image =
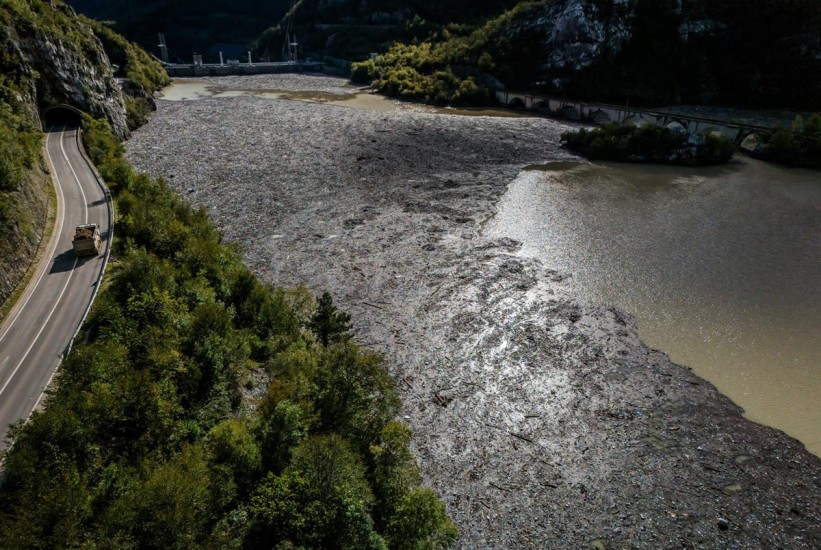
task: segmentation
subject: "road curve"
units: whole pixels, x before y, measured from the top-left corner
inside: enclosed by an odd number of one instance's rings
[[[111,223],[109,198],[89,162],[80,150],[79,131],[76,127],[60,127],[47,132],[45,149],[57,196],[57,213],[54,233],[45,255],[29,285],[17,304],[0,327],[0,451],[8,446],[6,436],[9,424],[28,417],[38,404],[58,365],[76,333],[95,294],[98,283],[105,268],[105,260],[110,243]],[[106,250],[101,256],[78,258],[74,255],[71,243],[75,226],[83,223],[98,223]]]

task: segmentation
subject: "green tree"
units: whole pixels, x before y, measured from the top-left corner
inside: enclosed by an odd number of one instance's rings
[[[449,547],[457,537],[458,532],[454,524],[448,517],[444,506],[430,489],[415,488],[406,495],[389,523],[386,534],[386,539],[391,549],[398,550],[435,550]]]
[[[379,435],[386,424],[394,418],[398,411],[399,402],[391,380],[378,355],[361,352],[359,348],[349,343],[329,347],[322,355],[317,369],[316,382],[317,393],[313,401],[320,416],[320,425],[323,430],[336,432],[356,445],[363,454],[368,452],[370,443],[379,440]]]
[[[374,518],[379,527],[384,527],[410,489],[418,485],[420,480],[418,470],[408,447],[412,434],[408,427],[396,421],[391,421],[382,430],[378,445],[371,445],[370,450],[372,466],[372,484],[376,502],[374,509]]]
[[[252,433],[244,423],[237,419],[228,419],[221,422],[212,428],[208,436],[207,445],[213,461],[226,466],[239,487],[248,488],[259,473],[262,463],[260,450]]]
[[[290,461],[292,448],[306,437],[313,422],[313,418],[307,413],[303,407],[283,399],[274,405],[271,411],[261,419],[258,431],[260,443],[263,453],[263,459],[266,469],[276,472],[281,472]]]
[[[328,346],[332,342],[338,342],[347,340],[350,336],[349,332],[351,328],[350,321],[350,315],[344,312],[339,312],[334,305],[331,295],[325,291],[318,301],[316,310],[309,320],[308,326],[316,335],[324,346]]]
[[[365,477],[365,469],[360,458],[342,438],[332,434],[308,437],[294,449],[291,465],[279,476],[270,474],[252,498],[250,507],[251,531],[248,541],[250,546],[273,547],[283,543],[310,548],[386,549],[384,542],[374,530],[369,511],[373,497]]]
[[[132,531],[140,548],[195,548],[203,537],[213,509],[213,502],[210,487],[211,480],[204,450],[197,445],[186,447],[177,455],[155,468],[146,480],[132,493],[126,496],[125,509],[134,512],[134,525],[122,525],[123,529]]]

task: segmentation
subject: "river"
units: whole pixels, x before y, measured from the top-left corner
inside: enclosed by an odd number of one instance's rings
[[[640,342],[632,322],[610,308],[579,303],[613,302],[634,314],[646,339],[706,376],[749,410],[752,418],[768,421],[730,387],[754,387],[752,361],[738,369],[722,356],[712,360],[717,376],[696,364],[695,354],[737,356],[752,341],[766,352],[794,353],[798,341],[804,354],[786,363],[757,360],[788,395],[772,398],[778,407],[804,402],[808,427],[821,407],[812,401],[814,327],[818,327],[818,196],[815,173],[791,171],[744,160],[725,168],[703,170],[611,165],[578,165],[578,157],[559,147],[560,135],[573,125],[539,117],[457,116],[496,113],[432,108],[376,97],[337,79],[306,75],[262,75],[205,79],[167,90],[156,115],[126,143],[129,157],[139,169],[164,178],[194,206],[206,208],[227,241],[241,243],[247,265],[265,281],[282,286],[304,284],[313,294],[330,291],[337,305],[352,315],[355,342],[382,354],[403,401],[400,417],[413,431],[412,450],[424,482],[438,493],[462,533],[456,548],[710,547],[818,548],[821,540],[817,479],[821,479],[821,461],[783,432],[741,418],[740,409],[693,373]],[[733,525],[724,532],[716,525],[719,516]]]
[[[522,255],[539,258],[547,267],[571,273],[575,292],[588,304],[612,304],[635,316],[642,339],[708,380],[745,409],[748,418],[778,428],[802,441],[812,453],[821,454],[821,178],[816,171],[792,170],[742,157],[727,167],[699,169],[640,165],[558,163],[529,166],[509,187],[498,207],[498,214],[484,226],[488,237],[510,237],[523,242]],[[292,100],[384,112],[408,109],[423,113],[498,116],[523,116],[510,110],[438,108],[393,100],[328,78],[335,85],[309,90],[246,85],[255,80],[227,78],[206,80],[178,80],[163,91],[163,100],[180,101],[247,96],[275,100]]]
[[[538,257],[549,267],[572,273],[573,287],[584,302],[613,304],[635,316],[642,339],[708,380],[745,409],[748,418],[778,428],[802,441],[811,452],[821,456],[821,178],[817,172],[786,169],[747,158],[726,167],[699,169],[636,165],[560,164],[531,167],[514,180],[498,206],[498,214],[485,227],[486,235],[511,237],[524,242],[521,254]]]

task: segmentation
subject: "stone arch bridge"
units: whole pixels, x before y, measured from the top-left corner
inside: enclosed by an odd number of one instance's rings
[[[610,122],[623,122],[639,125],[652,124],[699,134],[720,133],[739,146],[749,136],[759,136],[771,130],[769,127],[731,122],[729,121],[681,114],[600,103],[586,102],[498,90],[495,95],[501,104],[514,109],[533,111],[570,120],[591,122],[600,125]]]

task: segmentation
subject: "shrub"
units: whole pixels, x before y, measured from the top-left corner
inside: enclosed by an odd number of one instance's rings
[[[805,121],[803,117],[797,116],[790,129],[784,128],[777,128],[764,137],[764,143],[762,147],[754,152],[753,156],[784,165],[816,168],[821,167],[821,113],[814,113]]]
[[[561,137],[562,143],[569,149],[582,154],[594,160],[610,160],[624,162],[650,162],[666,164],[701,165],[726,164],[733,154],[734,148],[732,142],[723,136],[716,134],[705,136],[681,133],[653,125],[634,126],[622,123],[609,123],[600,128],[590,130],[584,129],[574,132],[564,132]]]
[[[351,75],[351,80],[356,83],[369,84],[377,77],[376,68],[373,60],[369,59],[362,62],[353,63]]]

